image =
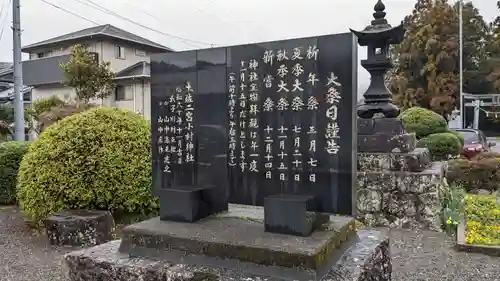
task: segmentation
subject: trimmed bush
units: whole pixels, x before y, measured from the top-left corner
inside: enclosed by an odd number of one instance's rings
[[[432,134],[448,132],[448,126],[446,120],[442,116],[438,114],[433,111],[423,108],[419,107],[412,107],[403,112],[399,117],[404,121],[405,129],[409,132],[415,133],[417,138],[420,139]]]
[[[499,154],[490,152],[488,153],[482,153],[470,160],[466,159],[459,159],[450,161],[449,170],[447,174],[447,180],[451,183],[459,184],[465,188],[467,192],[474,192],[481,189],[492,192],[500,190],[500,157],[495,157]]]
[[[65,118],[47,128],[32,144],[20,165],[17,189],[19,204],[27,218],[38,225],[47,217],[53,213],[68,209],[95,209],[121,213],[148,213],[157,210],[157,201],[151,194],[150,123],[133,112],[112,108],[95,108]]]
[[[12,141],[8,142],[0,143],[0,205],[8,205],[16,203],[16,190],[17,176],[20,163],[23,157],[27,151],[29,146],[29,142],[17,141]]]
[[[433,160],[444,160],[449,159],[450,156],[454,157],[460,154],[462,147],[459,140],[454,134],[448,133],[438,133],[436,134],[432,134],[418,141],[418,147],[424,147],[428,148],[430,153]]]
[[[447,132],[450,133],[451,133],[455,135],[459,141],[462,148],[464,145],[464,138],[462,134],[456,131],[454,131],[450,130],[450,131]]]

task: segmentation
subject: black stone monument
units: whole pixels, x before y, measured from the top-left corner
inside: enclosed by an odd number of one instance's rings
[[[351,33],[342,34],[165,54],[152,57],[152,133],[154,193],[160,197],[160,219],[192,222],[227,209],[228,203],[264,206],[267,231],[310,236],[313,226],[326,219],[319,213],[353,214],[355,194],[354,184],[356,172],[355,115],[357,70],[355,40]],[[289,209],[291,213],[285,213],[282,209]]]
[[[391,266],[388,235],[382,230],[356,230],[353,216],[356,206],[357,140],[356,128],[357,80],[357,42],[354,33],[339,34],[211,49],[153,55],[151,59],[151,94],[153,165],[153,193],[160,197],[160,216],[123,228],[122,240],[68,255],[65,260],[69,266],[71,281],[177,280],[181,281],[210,280],[216,281],[247,280],[287,281],[292,280],[350,281],[391,280]]]

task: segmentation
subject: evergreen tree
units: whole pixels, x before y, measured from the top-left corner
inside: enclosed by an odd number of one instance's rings
[[[479,11],[471,2],[463,3],[463,38],[464,42],[463,47],[463,77],[464,81],[463,86],[463,91],[467,93],[476,94],[483,94],[491,92],[491,84],[487,78],[489,73],[487,69],[488,57],[487,46],[490,34],[490,29],[488,23],[484,20]],[[459,2],[454,5],[457,16],[459,12]],[[459,68],[460,66],[458,60],[457,61],[457,72],[461,71]]]
[[[395,96],[395,102],[404,109],[413,106],[419,106],[431,109],[445,117],[454,109],[458,91],[458,79],[456,62],[459,50],[458,37],[458,17],[453,7],[445,0],[418,0],[412,13],[404,20],[407,30],[404,41],[394,48],[394,54],[397,58],[394,71],[395,75],[390,80],[390,86]]]
[[[114,80],[115,76],[114,72],[110,69],[110,62],[105,62],[103,63],[96,61],[95,57],[82,45],[75,45],[72,49],[71,58],[68,62],[61,65],[66,77],[66,84],[71,87],[74,87],[78,100],[86,103],[92,99],[97,98],[105,98],[111,94],[115,85]]]
[[[491,37],[489,41],[488,50],[488,55],[489,57],[487,63],[487,68],[489,72],[488,79],[491,83],[492,89],[495,93],[500,93],[500,16],[498,16],[491,25]],[[497,1],[497,8],[500,13],[500,1]]]

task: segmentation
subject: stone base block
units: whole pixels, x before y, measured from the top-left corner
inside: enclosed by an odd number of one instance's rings
[[[329,221],[329,214],[320,213],[314,211],[316,208],[316,199],[312,196],[285,194],[279,194],[264,198],[264,217],[265,231],[277,233],[301,236],[309,236],[313,231]]]
[[[216,195],[217,191],[215,187],[216,186],[196,187],[185,186],[176,188],[158,190],[157,193],[160,198],[160,216],[161,220],[188,222],[193,222],[218,212],[227,210],[227,201],[223,202],[220,202]]]
[[[432,164],[430,154],[427,148],[416,148],[415,150],[407,153],[358,153],[358,171],[365,171],[378,172],[385,171],[398,171],[421,172],[428,168]]]
[[[191,256],[185,256],[180,260],[160,261],[147,258],[131,258],[124,254],[119,253],[118,249],[121,242],[117,240],[92,248],[71,253],[65,256],[65,261],[68,269],[69,281],[163,281],[167,280],[188,281],[294,281],[386,281],[391,280],[392,267],[387,233],[379,230],[363,230],[358,232],[353,242],[338,261],[331,265],[323,276],[311,276],[311,272],[303,269],[294,269],[275,266],[263,266],[239,261],[221,260],[214,260],[210,263],[203,263],[193,264],[188,262]]]
[[[112,240],[114,233],[114,220],[110,212],[106,211],[74,210],[70,210],[55,214],[46,219],[45,224],[46,233],[50,244],[60,246],[92,246],[102,244]]]
[[[368,119],[358,118],[357,123],[358,133],[364,135],[373,135],[379,133],[384,133],[396,135],[404,134],[405,132],[404,125],[402,120],[397,118],[370,118]]]
[[[184,223],[165,221],[155,218],[131,225],[123,229],[120,252],[139,257],[153,257],[165,260],[176,259],[171,255],[176,251],[197,256],[201,255],[218,259],[232,259],[262,265],[275,265],[292,268],[300,267],[319,272],[341,255],[342,251],[336,250],[350,239],[355,233],[354,218],[333,216],[329,224],[324,225],[324,228],[316,230],[309,237],[303,237],[266,232],[264,226],[264,207],[243,207],[232,205],[228,212],[209,217],[194,223]],[[194,262],[205,262],[194,259]]]
[[[393,172],[389,171],[369,172],[358,172],[358,180],[357,219],[371,226],[412,227],[437,230],[440,229],[440,219],[439,215],[440,207],[440,192],[442,188],[446,183],[445,178],[445,163],[434,162],[432,166],[421,172]]]

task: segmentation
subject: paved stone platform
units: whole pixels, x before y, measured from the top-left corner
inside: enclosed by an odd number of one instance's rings
[[[231,205],[228,212],[209,217],[194,223],[187,223],[167,221],[162,221],[157,217],[126,227],[122,232],[122,241],[119,251],[133,256],[152,257],[169,260],[176,260],[176,254],[171,254],[176,251],[188,254],[208,256],[223,259],[231,259],[265,265],[276,265],[290,268],[299,267],[316,271],[321,275],[324,270],[330,263],[335,262],[343,254],[344,243],[349,243],[355,232],[355,220],[349,217],[334,216],[318,230],[306,237],[265,232],[263,224],[263,207]],[[198,259],[188,262],[186,255],[182,254],[184,262],[195,264],[211,262]]]
[[[119,253],[120,240],[114,241],[95,247],[71,253],[64,257],[69,270],[69,280],[74,281],[155,281],[173,280],[180,281],[196,281],[200,280],[221,281],[279,281],[302,280],[341,281],[365,281],[378,280],[383,281],[390,280],[392,267],[389,254],[389,240],[387,235],[384,231],[376,230],[359,231],[353,245],[345,253],[340,259],[326,274],[322,279],[311,279],[306,275],[299,279],[291,279],[289,268],[273,266],[260,266],[252,268],[262,273],[260,275],[248,273],[246,264],[240,263],[240,268],[229,268],[184,264],[141,258],[131,258],[127,255]],[[268,276],[277,274],[281,276]]]

